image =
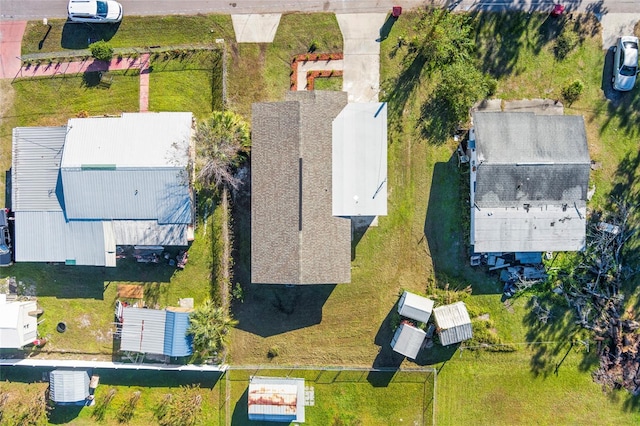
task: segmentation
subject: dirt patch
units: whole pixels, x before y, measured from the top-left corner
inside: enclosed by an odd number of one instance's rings
[[[90,318],[88,314],[84,314],[78,318],[78,327],[81,328],[86,328],[90,326],[91,324]]]
[[[15,97],[15,91],[9,79],[2,79],[0,82],[0,92],[2,95],[0,99],[0,125],[4,124],[3,123],[3,117],[7,115],[7,113],[13,105],[13,101]]]
[[[483,314],[475,318],[478,320],[484,321],[488,321],[490,319],[490,315],[488,313],[484,314]]]

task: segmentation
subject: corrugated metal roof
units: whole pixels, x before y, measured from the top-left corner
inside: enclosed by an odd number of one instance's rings
[[[332,215],[337,216],[374,216],[387,215],[387,103],[348,103],[333,122],[332,167]]]
[[[349,219],[333,216],[331,210],[331,181],[332,121],[347,104],[347,94],[342,92],[292,92],[287,94],[287,102],[254,104],[252,116],[252,269],[252,282],[282,284],[336,284],[350,281],[351,269],[351,227]]]
[[[399,314],[405,317],[413,319],[420,322],[427,323],[433,309],[434,301],[424,297],[405,291],[402,296],[398,304],[398,310]]]
[[[121,340],[121,350],[126,351],[138,352],[156,354],[164,354],[165,329],[166,325],[166,312],[162,310],[149,309],[129,307],[124,307],[123,314]]]
[[[61,172],[68,219],[125,219],[155,219],[162,223],[192,223],[192,206],[188,179],[186,177],[186,170],[177,168],[171,169],[155,169],[151,168],[107,170],[87,170],[62,168]]]
[[[422,330],[404,323],[397,328],[391,343],[393,350],[409,358],[414,359],[416,358],[420,350],[422,344],[427,334]]]
[[[12,210],[17,211],[62,211],[61,188],[58,181],[60,164],[61,164],[66,133],[66,127],[28,127],[28,128],[13,128],[12,165]]]
[[[481,253],[486,252],[513,252],[578,251],[584,249],[586,242],[586,208],[584,204],[577,209],[573,206],[569,206],[565,209],[561,206],[550,206],[525,209],[521,208],[494,208],[472,209],[473,223],[474,251]]]
[[[251,376],[248,392],[248,414],[249,420],[255,420],[289,422],[305,422],[304,393],[304,379],[292,378],[278,378]]]
[[[54,402],[61,403],[72,403],[85,400],[89,395],[90,370],[60,369],[50,371],[50,397]]]
[[[188,163],[193,119],[191,112],[161,112],[157,113],[123,113],[121,117],[71,118],[68,123],[69,131],[67,136],[62,164],[62,168],[79,168],[83,166],[114,166],[118,168],[157,167],[186,167]]]
[[[189,326],[189,318],[190,314],[187,312],[172,311],[169,307],[166,312],[165,334],[164,343],[164,354],[170,356],[177,357],[190,356],[193,352],[193,338],[187,334]]]
[[[444,346],[464,341],[472,338],[472,328],[471,321],[464,302],[458,302],[438,307],[433,310],[434,318],[439,331],[440,343]]]
[[[111,222],[115,240],[117,245],[133,245],[156,246],[185,246],[189,244],[188,235],[188,231],[189,225],[183,224],[159,225],[157,221],[137,220],[119,220]]]
[[[15,229],[14,250],[16,262],[64,262],[71,259],[77,265],[105,266],[106,251],[115,251],[115,246],[109,249],[105,248],[104,232],[102,222],[98,221],[78,221],[66,222],[63,212],[25,211],[15,212]]]

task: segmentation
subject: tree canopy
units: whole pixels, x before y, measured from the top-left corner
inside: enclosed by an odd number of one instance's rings
[[[251,149],[249,127],[239,114],[229,111],[214,111],[211,116],[198,124],[195,137],[196,151],[196,175],[198,183],[201,187],[212,187],[219,188],[225,186],[229,186],[235,189],[240,184],[240,180],[235,174],[237,167],[246,159],[246,155]]]
[[[216,356],[225,348],[228,343],[228,334],[231,328],[238,324],[237,320],[233,319],[229,313],[221,307],[216,306],[211,300],[207,300],[204,304],[197,308],[190,316],[190,325],[187,333],[192,336],[195,355],[198,359],[208,359]]]

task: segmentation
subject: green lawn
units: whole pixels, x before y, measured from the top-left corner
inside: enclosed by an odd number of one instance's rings
[[[60,424],[91,425],[96,424],[115,425],[122,424],[118,419],[118,415],[131,395],[138,390],[141,394],[132,418],[127,424],[136,425],[158,424],[155,414],[161,405],[166,404],[165,396],[171,394],[175,397],[180,391],[179,387],[193,385],[194,389],[189,392],[199,394],[202,398],[201,409],[197,424],[211,426],[224,425],[224,421],[221,417],[221,405],[224,400],[224,380],[220,380],[220,374],[209,372],[167,372],[124,370],[108,370],[94,369],[91,373],[100,376],[100,383],[95,393],[96,405],[88,407],[66,406],[54,406],[50,412],[48,424]],[[9,402],[4,416],[0,421],[0,426],[17,424],[13,416],[25,404],[29,404],[37,394],[44,394],[48,384],[42,381],[43,373],[51,370],[48,368],[29,368],[5,369],[0,375],[0,393],[9,394]],[[108,404],[103,403],[112,390],[116,391]]]
[[[69,23],[60,19],[49,20],[50,30],[39,21],[30,21],[27,26],[22,45],[22,54],[56,52],[69,49],[74,50],[87,48],[89,40],[107,40],[113,48],[131,48],[166,47],[192,44],[197,45],[214,43],[216,38],[233,39],[234,35],[230,15],[199,15],[197,16],[125,17],[120,24],[110,25],[92,25]]]
[[[433,418],[432,405],[434,377],[432,371],[413,371],[373,372],[365,370],[276,369],[253,369],[249,370],[235,369],[227,371],[226,375],[229,385],[229,410],[228,417],[233,425],[268,424],[264,422],[249,421],[247,414],[247,395],[250,376],[305,378],[305,386],[313,387],[315,405],[305,407],[305,424],[316,425],[371,425],[410,424],[430,424]]]

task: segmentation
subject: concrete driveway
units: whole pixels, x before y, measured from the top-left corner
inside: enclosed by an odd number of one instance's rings
[[[638,13],[609,13],[599,16],[599,19],[602,26],[602,38],[603,42],[602,47],[604,51],[615,45],[618,37],[625,35],[634,35],[634,28],[637,22],[640,21],[640,12]],[[640,10],[640,3],[638,7]]]
[[[377,41],[380,37],[380,31],[387,17],[387,13],[369,13],[359,14],[335,14],[342,33],[344,42],[343,77],[343,90],[349,93],[349,102],[377,102],[380,83],[380,45]]]

